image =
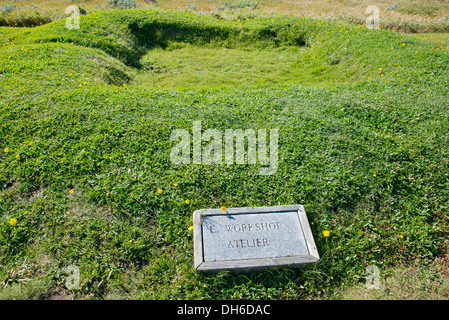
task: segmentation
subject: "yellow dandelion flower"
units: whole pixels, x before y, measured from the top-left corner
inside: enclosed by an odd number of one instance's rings
[[[16,159],[19,159],[20,155],[18,154],[15,155]]]
[[[82,84],[79,84],[79,87],[82,87]]]
[[[328,230],[324,230],[323,232],[323,236],[326,237],[327,237],[331,234],[330,233]]]
[[[399,239],[400,237],[402,240],[403,236],[404,235],[399,235]]]
[[[33,144],[33,142],[29,142],[28,145],[28,146],[32,146]]]
[[[188,230],[191,231],[193,230],[193,226],[189,226]]]
[[[4,151],[6,154],[9,150],[9,148],[5,148]]]
[[[185,202],[187,204],[191,203],[190,202],[190,200],[186,199]]]
[[[382,71],[383,69],[384,68],[379,68],[379,71]]]
[[[133,239],[132,239],[128,241],[128,243],[132,243],[133,241]]]
[[[12,219],[8,219],[10,220],[8,221],[10,225],[15,225],[17,223],[17,219],[13,218],[10,218]]]
[[[174,186],[177,187],[178,185],[178,183],[174,183]]]
[[[72,189],[68,191],[70,192],[68,193],[73,194],[74,192],[74,190]]]
[[[162,189],[158,189],[157,192],[160,194],[163,192]]]
[[[376,177],[376,174],[373,174],[373,177]]]
[[[228,209],[224,206],[223,206],[220,208],[222,212],[224,212]]]

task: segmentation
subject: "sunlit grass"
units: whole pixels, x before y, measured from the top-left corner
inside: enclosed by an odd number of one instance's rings
[[[301,83],[302,75],[309,72],[298,64],[304,57],[304,52],[308,49],[300,47],[287,47],[268,50],[259,50],[255,49],[249,50],[221,48],[207,48],[184,44],[181,44],[170,49],[161,48],[150,50],[141,60],[143,66],[134,79],[133,84],[153,87],[176,88],[191,88],[207,86],[213,87],[264,84],[271,83],[294,82]]]
[[[419,33],[421,34],[416,34],[415,36],[423,40],[426,40],[431,42],[437,44],[449,45],[449,33]]]

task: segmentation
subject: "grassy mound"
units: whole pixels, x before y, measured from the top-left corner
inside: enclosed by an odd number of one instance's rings
[[[364,27],[323,20],[287,17],[232,21],[208,18],[191,13],[139,10],[82,15],[79,30],[67,30],[64,20],[33,28],[0,28],[0,52],[0,124],[0,282],[19,296],[42,297],[62,293],[80,298],[242,298],[246,299],[275,298],[334,297],[342,284],[364,281],[366,266],[376,264],[380,269],[415,259],[431,259],[440,255],[448,232],[448,87],[448,47],[385,30],[368,30]],[[191,215],[198,208],[292,204],[304,203],[322,260],[298,271],[276,270],[237,276],[196,274],[193,270]],[[203,129],[279,129],[279,168],[274,176],[260,176],[257,165],[175,165],[170,162],[171,132],[176,129],[192,129],[192,122],[201,120]],[[206,63],[189,83],[174,73],[154,72],[161,65],[177,71],[179,58],[186,64],[185,71],[191,75],[195,52]],[[250,59],[248,70],[253,68],[257,78],[226,82],[245,67],[234,67],[244,57]],[[80,267],[80,289],[70,289],[66,282],[68,266]],[[281,70],[284,62],[275,58],[281,52],[289,53],[285,69],[298,68],[283,77],[274,72]],[[206,59],[209,55],[224,56],[225,64]],[[330,230],[330,237],[322,237],[322,230]],[[264,69],[267,58],[274,66]]]

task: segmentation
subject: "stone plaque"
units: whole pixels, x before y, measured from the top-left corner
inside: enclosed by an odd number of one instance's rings
[[[319,256],[303,205],[288,205],[286,206],[264,207],[230,208],[223,212],[219,209],[205,209],[195,211],[193,216],[194,234],[194,250],[195,270],[200,271],[214,271],[227,270],[236,272],[259,270],[269,267],[296,267],[302,264],[315,262],[319,260]]]

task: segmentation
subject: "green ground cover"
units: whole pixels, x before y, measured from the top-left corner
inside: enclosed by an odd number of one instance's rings
[[[79,30],[68,30],[63,20],[32,28],[0,28],[0,90],[0,279],[3,297],[41,298],[59,294],[79,298],[265,299],[336,298],[344,285],[364,283],[366,266],[375,264],[382,270],[412,260],[430,261],[443,254],[448,231],[448,148],[449,144],[448,105],[448,46],[385,30],[368,30],[362,26],[317,19],[285,17],[230,21],[189,13],[149,10],[130,10],[82,15]],[[197,274],[193,269],[192,212],[199,208],[304,204],[321,257],[319,263],[296,270],[278,270],[234,276]],[[202,120],[202,129],[279,129],[279,168],[273,176],[260,176],[255,165],[175,165],[170,162],[171,132],[176,129],[192,129],[192,122]],[[80,266],[80,289],[67,289],[67,266]],[[329,237],[323,237],[323,230],[331,231]],[[199,67],[194,54],[204,62]]]

